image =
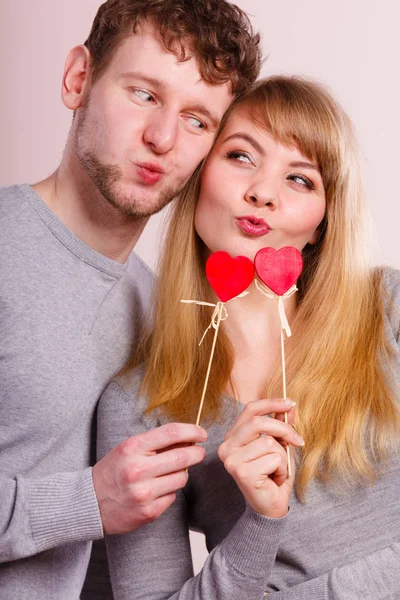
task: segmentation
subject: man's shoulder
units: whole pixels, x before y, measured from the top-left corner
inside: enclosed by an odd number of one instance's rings
[[[154,280],[154,274],[151,269],[137,253],[133,251],[129,257],[128,266],[128,270],[133,273],[141,273],[145,278],[150,280]]]
[[[26,185],[12,185],[0,187],[0,221],[18,214],[26,205],[26,199],[25,191]]]
[[[155,277],[154,273],[146,263],[133,251],[129,258],[128,262],[127,269],[131,277],[135,283],[135,287],[139,285],[141,289],[149,291],[150,293],[153,288]]]

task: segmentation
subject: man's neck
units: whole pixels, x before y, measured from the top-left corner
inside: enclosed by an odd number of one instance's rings
[[[65,156],[59,168],[48,178],[31,186],[67,228],[86,244],[96,251],[117,262],[124,263],[136,244],[146,224],[147,219],[136,219],[131,216],[125,215],[108,203],[102,195],[94,186],[91,180],[84,171],[76,158]]]

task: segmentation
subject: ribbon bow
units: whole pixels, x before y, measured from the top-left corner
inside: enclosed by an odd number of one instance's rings
[[[226,302],[218,301],[216,304],[203,301],[195,300],[181,300],[182,303],[194,304],[198,305],[214,307],[214,310],[211,319],[210,323],[204,332],[202,337],[199,343],[199,347],[201,345],[208,331],[212,328],[216,330],[219,326],[220,322],[227,319],[228,313],[226,308],[226,304],[231,301],[245,296],[250,292],[245,291],[231,299]]]
[[[214,309],[210,324],[205,331],[200,341],[199,346],[203,341],[205,336],[211,328],[215,329],[214,337],[212,345],[211,352],[206,375],[203,389],[198,412],[196,421],[196,425],[199,424],[203,406],[211,368],[218,333],[221,320],[224,320],[229,316],[225,304],[225,302],[219,301],[215,304],[196,300],[181,300],[182,303],[194,304],[214,307]],[[245,291],[226,302],[229,302],[238,298],[246,296],[249,292]]]
[[[277,302],[281,328],[285,333],[287,337],[291,337],[291,330],[287,318],[286,314],[283,300],[288,298],[298,291],[296,284],[292,285],[282,296],[278,295],[273,292],[268,288],[262,284],[256,279],[255,284],[258,290],[265,296],[271,299],[275,299]]]

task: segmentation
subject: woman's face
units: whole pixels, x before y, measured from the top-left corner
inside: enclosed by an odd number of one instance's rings
[[[223,250],[234,256],[243,255],[253,259],[257,251],[266,246],[278,249],[284,246],[294,246],[301,251],[307,243],[315,243],[317,239],[316,229],[324,217],[326,204],[324,187],[318,167],[296,148],[289,148],[275,141],[268,132],[257,127],[252,121],[244,109],[239,109],[231,117],[222,131],[204,166],[202,175],[200,193],[195,212],[195,226],[197,233],[211,252]]]

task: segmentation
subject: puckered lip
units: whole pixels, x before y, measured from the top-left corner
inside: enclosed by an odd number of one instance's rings
[[[262,218],[257,217],[253,215],[245,215],[243,216],[236,217],[237,221],[247,221],[256,226],[264,227],[268,228],[269,231],[271,228],[267,222]]]
[[[165,171],[161,166],[156,163],[144,162],[140,162],[142,163],[136,163],[136,164],[139,168],[146,169],[146,170],[162,174],[166,173],[165,172]]]

